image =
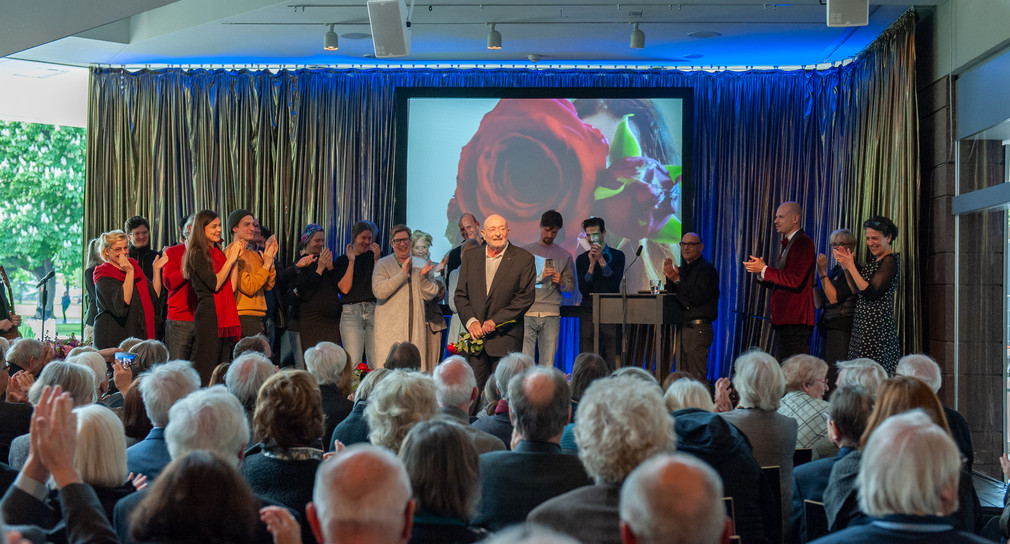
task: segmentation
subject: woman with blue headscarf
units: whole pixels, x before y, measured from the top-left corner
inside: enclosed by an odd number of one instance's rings
[[[339,325],[341,308],[338,286],[339,277],[334,272],[333,256],[331,250],[325,246],[325,235],[322,227],[316,224],[308,224],[299,238],[299,259],[292,268],[293,278],[288,284],[287,301],[291,306],[289,313],[289,330],[296,327],[301,346],[294,346],[297,361],[301,360],[300,354],[322,341],[340,343]]]

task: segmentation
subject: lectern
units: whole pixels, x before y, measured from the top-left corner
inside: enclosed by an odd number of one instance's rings
[[[593,311],[594,351],[598,351],[601,324],[650,324],[656,326],[654,338],[653,368],[658,380],[663,378],[659,376],[662,358],[662,345],[661,330],[663,325],[674,325],[682,322],[682,305],[673,294],[630,294],[623,296],[619,293],[593,293]]]

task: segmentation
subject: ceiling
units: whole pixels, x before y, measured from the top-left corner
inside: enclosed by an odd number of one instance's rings
[[[473,65],[528,64],[530,55],[538,56],[540,65],[561,66],[794,67],[840,62],[853,57],[910,7],[907,1],[885,0],[870,4],[868,27],[827,28],[825,7],[820,0],[797,0],[787,3],[752,0],[674,2],[649,0],[623,3],[587,0],[503,1],[444,0],[417,3],[412,11],[412,53],[401,59],[375,60],[365,0],[276,1],[272,0],[161,0],[164,5],[123,18],[110,9],[108,23],[66,36],[53,36],[52,41],[11,54],[12,59],[81,66],[96,64],[135,67],[210,65],[276,66]],[[486,49],[487,24],[494,22],[503,39],[502,50]],[[331,22],[340,38],[339,51],[323,51],[323,36]],[[629,48],[632,21],[638,21],[646,36],[644,49]],[[37,13],[40,32],[46,28],[47,9]],[[927,0],[916,5],[937,4],[946,0]],[[695,37],[699,31],[713,37]]]

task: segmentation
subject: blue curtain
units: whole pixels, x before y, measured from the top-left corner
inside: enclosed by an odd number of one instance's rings
[[[118,225],[135,213],[153,218],[152,244],[157,248],[175,241],[181,216],[197,209],[251,209],[286,242],[281,252],[289,258],[294,254],[294,238],[304,224],[315,221],[326,228],[330,248],[342,248],[349,240],[349,225],[361,218],[372,218],[384,229],[393,223],[394,90],[398,87],[691,87],[695,93],[694,226],[706,242],[705,254],[719,270],[721,294],[710,378],[727,374],[733,358],[750,345],[770,347],[766,292],[744,272],[741,262],[750,254],[774,258],[776,240],[772,223],[775,207],[785,199],[803,204],[805,228],[824,253],[830,231],[845,226],[860,234],[861,221],[876,213],[890,216],[900,228],[894,247],[903,257],[896,311],[905,352],[920,351],[923,339],[919,247],[919,177],[915,89],[914,12],[898,21],[851,64],[826,70],[725,72],[485,69],[411,69],[262,71],[91,69],[84,235],[89,238]],[[574,356],[570,341],[559,358],[567,371]]]

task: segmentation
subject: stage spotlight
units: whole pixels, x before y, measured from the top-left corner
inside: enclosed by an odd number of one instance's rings
[[[329,24],[329,30],[325,33],[324,40],[324,50],[330,51],[334,51],[338,49],[338,36],[333,29],[335,24]]]
[[[495,29],[495,25],[493,22],[490,26],[490,29],[487,35],[487,48],[493,50],[500,50],[502,47],[502,37],[500,32]]]
[[[643,31],[639,29],[639,23],[635,22],[633,25],[633,30],[631,34],[630,41],[630,48],[637,49],[643,49],[645,44],[645,35]]]

